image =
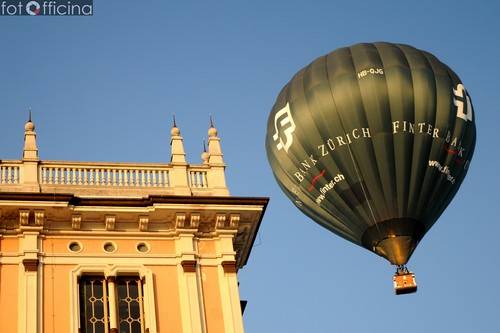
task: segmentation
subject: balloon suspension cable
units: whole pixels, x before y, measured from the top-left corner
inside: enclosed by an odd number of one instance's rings
[[[397,265],[396,268],[396,273],[397,275],[401,275],[408,274],[409,272],[409,271],[406,265]]]

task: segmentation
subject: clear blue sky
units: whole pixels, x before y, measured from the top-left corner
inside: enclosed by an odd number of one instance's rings
[[[0,36],[2,41],[0,83],[0,159],[20,158],[24,123],[28,106],[32,106],[42,159],[134,161],[168,161],[171,115],[175,113],[184,138],[189,161],[198,164],[208,125],[209,114],[213,114],[222,140],[230,189],[234,195],[272,197],[248,265],[240,271],[241,297],[250,300],[244,317],[248,333],[277,332],[498,332],[500,301],[497,281],[500,277],[499,242],[499,121],[500,25],[498,17],[500,7],[496,1],[183,1],[95,1],[94,17],[0,17]],[[301,214],[281,193],[273,178],[265,156],[264,139],[267,116],[279,91],[295,72],[318,56],[337,48],[359,42],[380,40],[407,43],[432,52],[459,74],[472,97],[478,128],[476,152],[468,175],[454,201],[419,246],[408,266],[417,273],[418,294],[395,297],[392,290],[392,268],[384,260],[329,233]]]

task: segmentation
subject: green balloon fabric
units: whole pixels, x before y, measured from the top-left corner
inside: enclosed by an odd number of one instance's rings
[[[265,145],[268,159],[280,187],[302,212],[330,231],[383,257],[397,265],[405,264],[426,232],[430,229],[457,192],[467,172],[474,151],[476,136],[474,113],[470,97],[458,76],[448,67],[431,54],[407,45],[378,42],[358,44],[338,49],[317,59],[297,73],[281,91],[269,116]]]

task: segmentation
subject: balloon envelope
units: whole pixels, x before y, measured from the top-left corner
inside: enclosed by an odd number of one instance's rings
[[[405,264],[424,235],[432,226],[455,195],[466,174],[474,151],[476,135],[474,114],[470,97],[456,74],[432,54],[407,45],[379,42],[359,44],[339,49],[319,58],[298,72],[281,91],[269,116],[265,145],[269,162],[280,187],[302,212],[330,231],[385,258],[394,264]]]

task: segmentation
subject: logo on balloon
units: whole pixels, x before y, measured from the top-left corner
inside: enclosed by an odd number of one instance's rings
[[[453,89],[454,97],[454,103],[457,108],[457,117],[458,117],[466,121],[472,121],[473,110],[470,98],[464,86],[461,83],[457,85],[456,89]],[[465,104],[467,105],[464,113],[464,108]]]
[[[289,103],[287,103],[285,107],[280,110],[275,114],[274,123],[275,132],[273,136],[273,141],[279,141],[276,147],[279,150],[284,149],[288,154],[288,150],[293,142],[293,138],[292,135],[296,128],[294,121],[290,112]],[[283,135],[285,140],[283,142]],[[280,131],[282,132],[280,136]]]

